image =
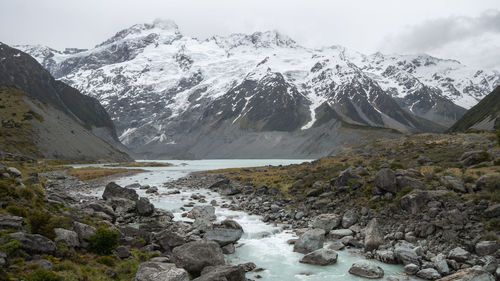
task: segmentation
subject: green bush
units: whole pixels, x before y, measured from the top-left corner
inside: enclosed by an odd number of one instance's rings
[[[132,278],[135,274],[137,271],[138,266],[139,262],[133,259],[127,259],[122,261],[119,265],[117,269],[117,273],[119,280],[128,280]]]
[[[404,169],[404,166],[399,162],[394,162],[390,163],[390,169],[394,170],[399,169]]]
[[[39,269],[35,272],[26,276],[25,281],[62,281],[62,278],[53,272],[40,268],[42,269]]]
[[[9,206],[6,209],[7,212],[13,215],[23,217],[27,217],[27,213],[25,209],[21,207],[17,206],[11,206],[13,205]]]
[[[115,266],[115,262],[116,263],[114,258],[110,256],[101,256],[96,259],[97,262],[105,265],[111,267]]]
[[[31,229],[31,233],[36,234],[40,234],[50,239],[54,239],[55,238],[55,234],[53,225],[51,223],[52,216],[50,213],[42,211],[33,211],[28,217],[28,223]]]
[[[101,226],[97,230],[95,234],[91,236],[89,240],[92,251],[98,254],[102,255],[106,255],[110,254],[112,250],[116,248],[119,244],[118,233],[105,227]]]
[[[21,248],[22,244],[18,241],[14,239],[9,237],[10,239],[8,242],[1,245],[0,246],[0,251],[5,252],[10,255],[14,254],[17,250]]]

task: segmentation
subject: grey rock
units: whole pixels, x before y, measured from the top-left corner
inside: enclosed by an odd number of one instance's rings
[[[132,189],[122,187],[113,182],[112,182],[108,184],[107,184],[103,193],[102,198],[106,200],[113,198],[113,197],[118,198],[123,198],[128,199],[133,201],[137,201],[139,197],[136,191]]]
[[[235,248],[234,244],[229,244],[222,247],[223,254],[234,254],[235,252]]]
[[[177,247],[172,250],[172,258],[176,265],[185,269],[190,273],[196,276],[200,274],[203,269],[207,266],[225,265],[223,253],[219,244],[213,241],[202,241],[193,241]]]
[[[139,265],[135,277],[131,280],[134,281],[189,281],[188,273],[184,269],[175,267],[175,264],[170,263],[150,262],[144,262]]]
[[[395,174],[391,169],[385,168],[378,171],[375,176],[375,185],[380,189],[388,192],[395,193],[398,191]]]
[[[203,218],[198,218],[193,222],[192,227],[197,230],[198,230],[203,233],[214,228],[212,222],[207,219]]]
[[[211,230],[207,231],[204,236],[204,239],[209,240],[216,241],[219,245],[223,246],[237,242],[241,237],[243,233],[243,229],[236,221],[232,220],[224,220],[219,226],[215,227]]]
[[[134,201],[124,198],[118,198],[112,197],[111,199],[107,200],[109,203],[113,208],[116,213],[127,213],[134,212],[136,208],[136,204]]]
[[[486,158],[490,156],[486,153],[488,152],[480,151],[470,151],[462,154],[460,158],[460,162],[465,166],[469,166],[474,165],[487,160]]]
[[[500,204],[496,204],[489,207],[484,211],[483,215],[488,218],[500,217]]]
[[[17,168],[13,167],[8,167],[6,170],[9,174],[17,178],[19,178],[23,175],[22,174]]]
[[[55,243],[49,239],[41,235],[37,234],[29,234],[22,232],[17,232],[9,234],[11,237],[18,241],[22,244],[21,248],[25,251],[30,254],[52,254],[57,250]]]
[[[444,176],[439,179],[441,185],[442,185],[452,190],[458,192],[465,193],[468,191],[467,190],[463,182],[460,181],[451,176]]]
[[[245,277],[245,266],[235,266],[224,265],[220,266],[208,266],[201,272],[201,276],[192,281],[221,281],[223,280],[228,281],[248,281]]]
[[[377,250],[375,253],[374,257],[378,260],[385,263],[392,264],[397,264],[397,260],[392,250]]]
[[[313,219],[312,226],[313,228],[317,228],[325,230],[325,232],[328,232],[333,229],[337,228],[340,224],[341,220],[339,216],[335,214],[320,214]]]
[[[441,278],[441,276],[438,271],[433,268],[424,268],[426,269],[422,269],[417,272],[416,275],[417,276],[424,279],[429,280],[436,280],[440,278]]]
[[[408,187],[412,189],[425,189],[425,186],[422,181],[411,177],[405,176],[401,176],[396,178],[398,189],[402,189],[403,188]]]
[[[497,174],[487,174],[483,175],[476,181],[475,186],[477,190],[486,189],[491,191],[492,190],[496,190],[500,189],[500,174],[496,173]]]
[[[444,254],[441,253],[432,259],[435,268],[441,275],[445,276],[449,274],[450,273],[450,269],[449,268],[445,257]]]
[[[405,265],[409,264],[413,264],[420,265],[419,259],[417,254],[414,249],[411,248],[411,246],[405,243],[399,243],[395,245],[394,253],[398,261]]]
[[[95,228],[92,226],[78,222],[74,222],[74,230],[77,234],[81,242],[82,241],[87,241],[91,238],[90,237],[96,233],[96,228]]]
[[[129,248],[125,246],[121,245],[122,246],[118,246],[115,250],[116,255],[122,259],[127,258],[131,255]]]
[[[73,231],[60,228],[55,228],[54,231],[56,235],[55,240],[55,242],[60,242],[65,243],[67,247],[71,247],[72,248],[81,246],[80,245],[79,238],[77,233]]]
[[[299,238],[294,245],[294,252],[298,252],[300,253],[307,254],[318,249],[322,248],[324,243],[325,237],[325,231],[321,229],[311,229],[302,234]]]
[[[404,266],[404,272],[408,274],[409,275],[415,275],[420,269],[418,265],[411,263]]]
[[[448,258],[460,262],[464,262],[468,261],[471,255],[470,253],[462,248],[458,247],[456,247],[449,252]]]
[[[136,205],[137,213],[142,216],[151,216],[154,212],[155,209],[153,204],[151,203],[150,202],[148,198],[142,197],[140,199],[136,201]]]
[[[366,278],[374,279],[381,278],[385,275],[383,269],[378,266],[374,263],[366,260],[362,260],[354,263],[349,270],[349,273],[358,276]]]
[[[29,264],[35,265],[39,267],[47,270],[51,270],[53,267],[53,263],[50,261],[46,259],[37,259],[39,260],[34,260],[29,262]]]
[[[384,237],[381,230],[377,220],[376,218],[375,218],[370,221],[365,229],[365,233],[364,244],[365,251],[369,251],[376,250],[384,243]]]
[[[325,266],[336,263],[338,256],[338,255],[334,250],[328,249],[323,249],[323,248],[314,251],[305,255],[300,261],[302,263]]]
[[[353,225],[358,221],[359,217],[357,213],[353,210],[349,210],[345,212],[342,218],[342,227],[344,228],[348,228]]]
[[[0,229],[10,229],[21,230],[23,227],[24,218],[23,217],[8,215],[0,215]]]
[[[447,276],[439,280],[442,281],[494,281],[495,277],[489,273],[481,269],[475,268],[466,268],[468,269],[464,269],[460,270],[453,274]]]
[[[192,210],[188,213],[188,217],[194,219],[199,219],[197,218],[206,219],[210,221],[214,221],[216,218],[215,212],[215,208],[213,206],[209,205],[205,205],[203,206],[194,206]]]
[[[498,242],[496,241],[479,241],[475,246],[475,251],[477,255],[482,256],[494,254],[499,248]]]

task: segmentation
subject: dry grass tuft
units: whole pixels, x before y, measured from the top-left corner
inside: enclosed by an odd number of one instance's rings
[[[139,171],[143,171],[139,169],[113,169],[98,167],[84,167],[82,168],[71,168],[68,170],[68,174],[76,177],[84,181],[103,177],[134,171],[138,172]]]

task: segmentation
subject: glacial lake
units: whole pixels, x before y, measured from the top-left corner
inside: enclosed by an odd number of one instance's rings
[[[364,258],[353,251],[347,250],[338,251],[338,260],[336,264],[325,266],[317,266],[298,263],[303,255],[293,252],[293,245],[288,245],[287,240],[298,238],[291,230],[285,230],[279,225],[272,225],[264,223],[261,216],[251,215],[241,211],[234,211],[222,208],[216,207],[217,220],[219,221],[229,218],[236,220],[243,228],[245,233],[238,243],[235,254],[226,255],[227,262],[233,264],[253,262],[264,271],[246,274],[248,279],[268,281],[321,281],[366,280],[349,274],[348,270],[353,263]],[[222,159],[218,160],[159,160],[155,162],[166,162],[174,165],[167,167],[151,167],[143,168],[146,172],[119,178],[114,181],[123,186],[135,183],[157,187],[160,194],[172,190],[163,187],[163,183],[183,177],[192,172],[229,168],[286,165],[312,161],[303,159],[294,160],[286,159]],[[218,194],[207,189],[192,190],[179,186],[180,194],[164,195],[159,195],[146,194],[144,190],[136,190],[141,197],[148,197],[155,206],[172,212],[177,220],[191,221],[187,218],[183,218],[181,214],[185,212],[180,209],[183,205],[191,201],[190,196],[194,194],[205,194],[207,202],[215,199],[219,206],[230,202]],[[385,274],[382,280],[391,275],[401,275],[403,271],[402,265],[392,265],[383,263],[376,260],[371,260],[384,269]],[[103,186],[92,195],[100,196],[103,191]],[[104,166],[100,164],[92,165],[74,165],[74,167],[91,166]],[[418,278],[412,277],[408,280],[423,280]]]

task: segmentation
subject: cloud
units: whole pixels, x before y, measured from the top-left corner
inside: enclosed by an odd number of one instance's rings
[[[473,38],[480,37],[487,33],[492,33],[500,36],[500,10],[487,10],[476,17],[456,16],[428,20],[420,24],[408,27],[402,32],[394,36],[388,36],[385,41],[384,45],[384,49],[391,49],[395,51],[427,52],[441,48],[449,44],[467,40]]]

